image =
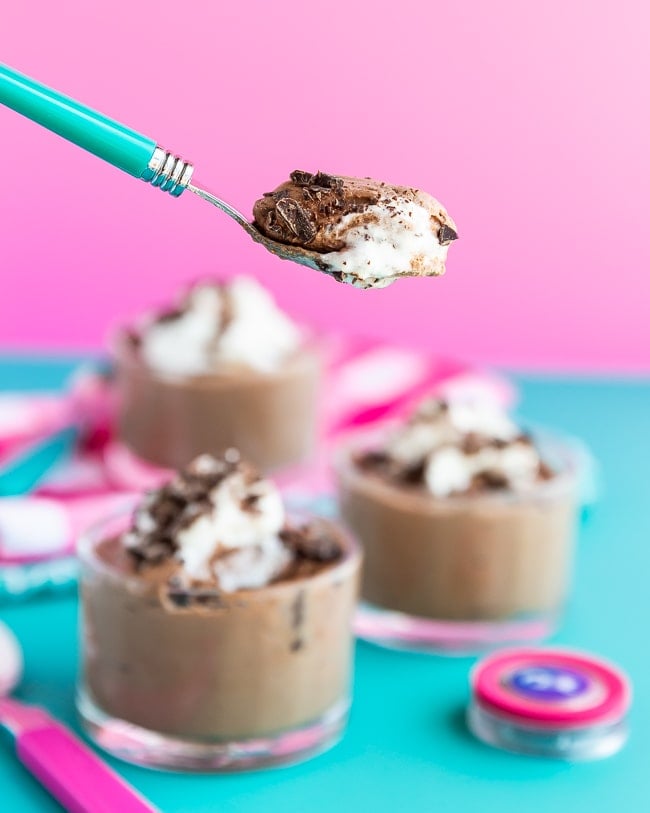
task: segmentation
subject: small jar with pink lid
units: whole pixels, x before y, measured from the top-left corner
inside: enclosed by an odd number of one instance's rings
[[[475,735],[486,743],[512,752],[576,761],[603,758],[616,753],[627,740],[627,714],[631,700],[631,690],[626,676],[616,667],[601,659],[585,653],[564,649],[538,648],[500,650],[479,662],[471,673],[472,698],[468,711],[468,725]]]

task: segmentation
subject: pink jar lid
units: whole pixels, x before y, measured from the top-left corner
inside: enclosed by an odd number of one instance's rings
[[[484,710],[512,722],[539,728],[557,729],[583,728],[615,722],[625,716],[631,701],[631,691],[628,679],[620,670],[601,659],[588,654],[564,649],[546,648],[516,648],[497,652],[481,660],[471,672],[471,684],[475,702]]]

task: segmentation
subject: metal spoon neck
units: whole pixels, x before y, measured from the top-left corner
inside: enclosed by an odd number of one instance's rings
[[[187,187],[189,191],[218,208],[244,228],[250,235],[257,234],[257,230],[254,227],[243,214],[222,199],[205,189],[195,184],[190,183]]]
[[[189,185],[194,171],[193,164],[157,145],[141,177],[144,181],[175,197],[179,197]]]

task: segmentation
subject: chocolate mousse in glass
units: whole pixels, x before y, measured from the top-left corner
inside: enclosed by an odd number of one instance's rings
[[[196,284],[173,309],[145,318],[137,328],[120,331],[113,346],[118,392],[118,437],[135,455],[152,464],[175,469],[187,464],[201,453],[217,454],[230,446],[236,446],[247,459],[266,472],[304,461],[311,454],[315,433],[317,397],[320,365],[316,350],[303,333],[275,304],[270,294],[251,278],[237,277],[226,283],[205,282]]]
[[[85,728],[96,743],[120,758],[149,766],[200,771],[238,770],[298,761],[328,748],[340,738],[346,724],[350,699],[352,640],[351,622],[357,597],[361,553],[337,525],[321,519],[287,517],[276,487],[242,462],[234,449],[222,457],[200,456],[163,487],[148,494],[134,512],[111,519],[89,533],[80,545],[83,661],[77,705]]]
[[[364,547],[363,601],[356,630],[364,637],[389,646],[435,651],[473,652],[494,645],[543,638],[554,629],[568,593],[576,522],[576,475],[569,454],[558,441],[538,442],[492,403],[455,403],[433,400],[425,402],[407,422],[386,432],[383,437],[358,441],[339,455],[337,469],[341,516]]]

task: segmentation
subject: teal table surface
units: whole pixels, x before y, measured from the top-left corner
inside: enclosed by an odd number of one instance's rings
[[[466,732],[463,715],[468,696],[467,675],[473,660],[393,653],[362,643],[357,644],[355,693],[351,720],[345,739],[331,751],[299,766],[242,775],[190,776],[152,772],[109,760],[122,774],[165,812],[320,811],[459,811],[548,813],[562,810],[598,813],[645,811],[650,803],[650,713],[648,623],[650,619],[650,431],[650,380],[618,380],[517,376],[523,395],[522,413],[531,420],[574,433],[586,441],[601,464],[604,486],[601,502],[582,522],[574,592],[557,643],[593,650],[618,662],[630,673],[635,689],[630,741],[620,754],[603,762],[568,764],[511,755],[483,746]],[[14,630],[23,644],[27,668],[18,695],[25,700],[42,704],[76,728],[73,698],[77,655],[75,598],[70,594],[3,607],[0,615]],[[27,813],[60,809],[15,760],[8,740],[0,742],[0,811]],[[0,389],[38,389],[60,387],[75,360],[0,357]]]

